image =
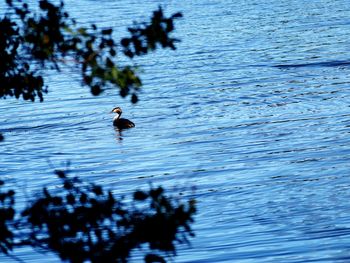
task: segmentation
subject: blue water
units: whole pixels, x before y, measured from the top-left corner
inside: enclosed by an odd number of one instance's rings
[[[198,203],[198,212],[194,226],[196,237],[192,239],[191,246],[181,245],[174,262],[350,262],[350,40],[350,7],[347,1],[322,0],[316,1],[291,0],[249,1],[150,1],[70,1],[66,3],[68,11],[83,24],[95,23],[103,27],[112,26],[116,32],[116,39],[127,35],[125,28],[135,20],[142,21],[162,2],[168,14],[181,11],[185,17],[177,25],[176,37],[181,38],[177,51],[162,51],[133,61],[142,68],[141,74],[144,84],[139,103],[135,106],[118,96],[118,92],[112,89],[95,98],[81,85],[75,72],[67,69],[60,73],[47,71],[50,92],[43,103],[30,103],[8,99],[0,102],[1,118],[1,129],[6,139],[0,146],[0,171],[13,185],[21,187],[17,194],[25,201],[27,196],[45,185],[55,185],[57,181],[50,166],[64,167],[66,161],[70,159],[72,173],[111,188],[118,194],[128,194],[139,188],[147,188],[149,183],[166,187],[170,193],[186,198],[194,195]],[[126,118],[132,119],[137,127],[119,134],[112,128],[109,111],[117,105],[122,107]],[[46,257],[29,250],[20,250],[16,254],[26,262],[58,262],[54,255]],[[0,257],[0,262],[12,262],[9,258]],[[132,261],[138,262],[140,258],[136,252]]]

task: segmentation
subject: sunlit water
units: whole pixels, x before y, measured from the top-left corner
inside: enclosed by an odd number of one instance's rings
[[[259,1],[145,1],[80,1],[67,2],[67,9],[83,24],[95,23],[101,26],[112,26],[117,31],[116,38],[127,35],[125,28],[135,20],[140,21],[147,19],[160,2],[164,5],[168,14],[181,10],[185,17],[177,24],[176,37],[181,38],[177,51],[161,51],[136,61],[143,68],[141,74],[144,84],[140,102],[135,106],[120,98],[116,91],[110,90],[98,97],[91,96],[89,92],[69,70],[58,73],[46,73],[50,79],[50,91],[44,103],[30,103],[9,99],[1,101],[1,129],[6,139],[1,145],[0,173],[14,185],[19,187],[18,195],[23,198],[36,192],[44,185],[53,185],[58,182],[52,173],[53,166],[62,168],[68,159],[73,174],[109,187],[117,194],[129,194],[135,189],[148,187],[149,182],[166,187],[174,195],[181,193],[183,197],[193,196],[192,187],[196,188],[194,195],[198,202],[198,212],[194,226],[196,236],[189,246],[180,246],[175,262],[290,262],[333,261],[348,262],[350,258],[350,90],[350,8],[347,1],[322,0],[318,1]],[[132,119],[137,127],[118,135],[112,127],[110,111],[116,104],[124,108],[124,117]],[[18,256],[26,262],[47,262],[48,258],[27,250],[18,251]],[[10,258],[0,257],[1,262],[11,262]],[[51,262],[58,262],[57,258],[51,255]]]

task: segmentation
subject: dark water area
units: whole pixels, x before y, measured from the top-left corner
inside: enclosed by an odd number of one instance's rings
[[[134,106],[119,97],[116,91],[110,89],[98,97],[93,97],[86,88],[80,86],[77,75],[67,70],[60,73],[47,71],[50,92],[43,103],[31,103],[8,99],[0,101],[1,129],[6,139],[0,146],[0,174],[22,190],[17,192],[22,199],[46,185],[54,186],[57,182],[50,165],[61,167],[70,159],[72,173],[110,188],[117,194],[128,194],[136,189],[148,187],[149,183],[165,186],[170,193],[184,197],[194,196],[198,203],[198,212],[194,226],[196,237],[192,239],[191,246],[181,245],[174,262],[350,262],[350,256],[350,7],[348,1],[292,1],[188,1],[181,3],[174,1],[67,1],[67,10],[83,24],[95,23],[101,27],[114,27],[117,39],[127,35],[126,29],[132,22],[146,20],[161,3],[168,14],[181,11],[185,17],[177,25],[176,37],[182,40],[176,51],[162,50],[134,61],[142,70],[141,74],[144,84],[139,103]],[[118,134],[113,128],[110,110],[117,105],[123,108],[123,116],[134,121],[137,128]],[[59,262],[53,254],[46,257],[29,250],[17,251],[18,256],[26,262]],[[0,262],[14,262],[8,258],[0,256]],[[140,258],[136,252],[132,262],[139,262]]]

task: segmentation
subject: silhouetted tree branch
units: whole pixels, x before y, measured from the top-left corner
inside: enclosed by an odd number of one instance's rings
[[[0,56],[2,60],[0,67],[0,97],[14,96],[18,98],[22,96],[23,100],[35,100],[37,96],[43,102],[43,94],[47,92],[47,88],[44,83],[44,78],[36,72],[42,69],[51,68],[58,70],[69,61],[73,63],[75,67],[80,69],[83,84],[89,87],[93,95],[98,95],[108,86],[115,86],[119,88],[121,97],[131,94],[131,102],[136,103],[138,99],[137,93],[142,83],[133,66],[119,66],[116,60],[117,51],[119,46],[112,37],[113,28],[98,29],[93,23],[90,27],[79,27],[74,19],[70,18],[68,13],[64,9],[64,2],[56,5],[46,0],[39,1],[39,12],[31,11],[28,4],[22,1],[7,0],[8,12],[0,19]],[[182,16],[180,12],[166,18],[163,13],[161,7],[152,14],[150,22],[138,24],[128,29],[132,37],[122,39],[120,46],[124,48],[123,53],[130,58],[145,54],[156,49],[157,45],[166,48],[175,49],[175,44],[178,40],[169,36],[174,29],[174,20]]]
[[[57,253],[62,260],[67,260],[71,262],[127,262],[132,251],[147,243],[151,252],[145,254],[145,262],[165,262],[164,255],[176,255],[176,243],[188,243],[188,237],[193,236],[190,225],[193,221],[193,217],[196,211],[194,199],[183,203],[179,202],[165,195],[163,188],[152,188],[147,191],[138,191],[134,192],[132,201],[129,205],[119,200],[109,191],[105,191],[102,186],[91,183],[86,183],[75,177],[68,177],[64,171],[56,171],[63,184],[55,191],[44,188],[41,195],[31,200],[30,205],[17,216],[13,207],[15,194],[12,190],[0,193],[0,227],[1,233],[0,246],[1,252],[7,254],[15,247],[30,246]]]
[[[14,197],[15,192],[13,190],[9,190],[4,192],[2,190],[0,193],[0,252],[7,254],[8,254],[9,250],[12,250],[13,246],[13,237],[14,237],[10,227],[7,225],[12,223],[14,219],[15,212],[14,205],[15,202]],[[0,188],[4,186],[4,181],[0,180]]]

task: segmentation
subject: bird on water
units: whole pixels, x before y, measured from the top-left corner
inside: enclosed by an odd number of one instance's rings
[[[135,124],[131,121],[127,119],[121,118],[120,118],[122,114],[122,110],[120,107],[116,107],[110,112],[118,114],[114,117],[113,121],[113,125],[119,129],[122,130],[122,129],[126,129],[135,127]]]

